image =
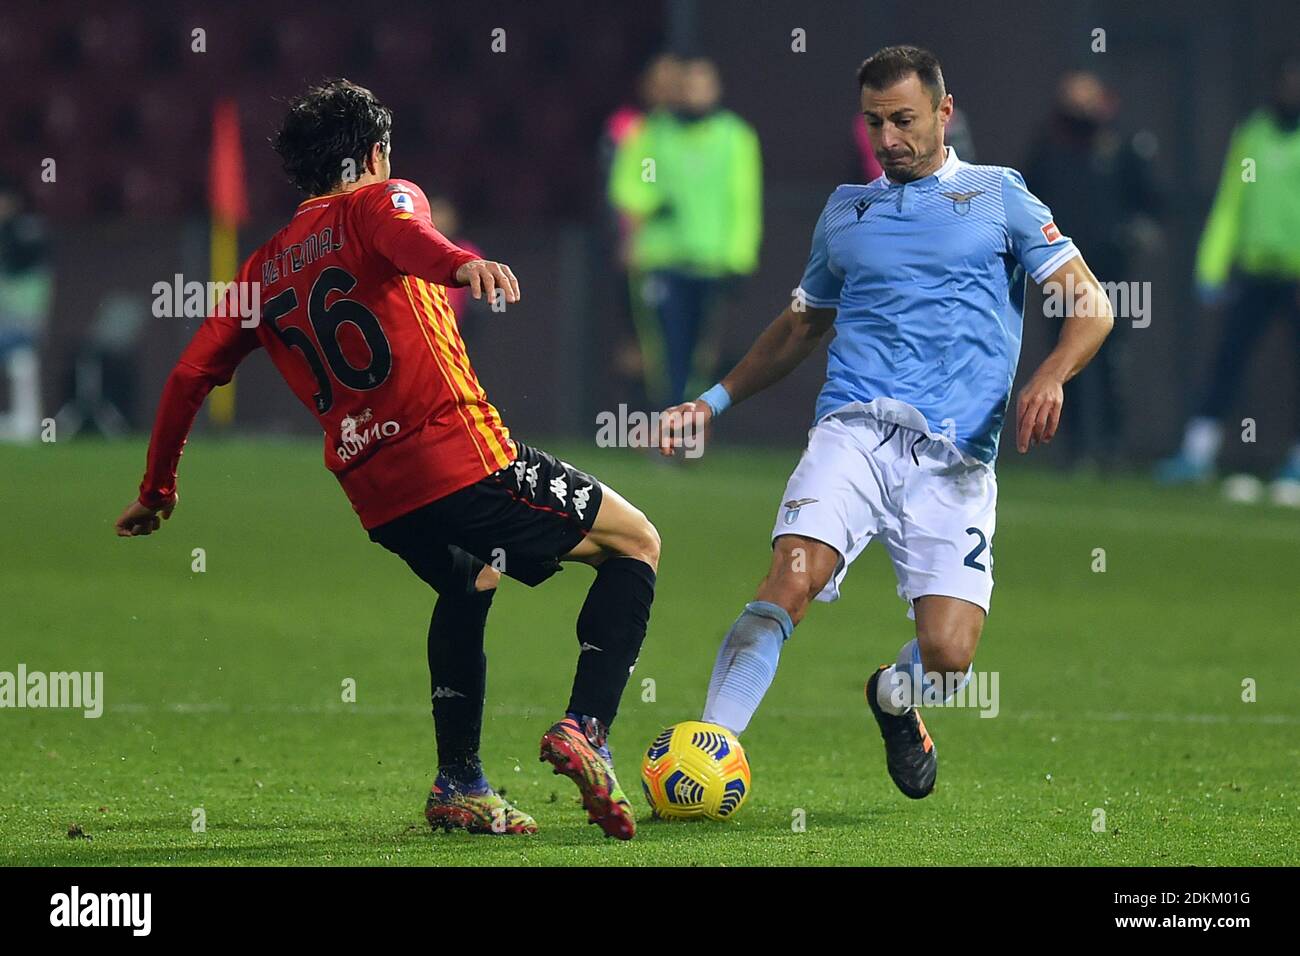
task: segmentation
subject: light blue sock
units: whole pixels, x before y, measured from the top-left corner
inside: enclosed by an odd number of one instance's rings
[[[793,631],[793,624],[787,612],[779,606],[769,602],[755,601],[748,604],[732,626],[721,647],[712,673],[702,721],[719,724],[738,735],[745,730],[775,675],[782,645]]]

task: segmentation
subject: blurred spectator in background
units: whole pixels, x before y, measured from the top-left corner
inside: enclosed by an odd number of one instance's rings
[[[109,291],[102,294],[91,323],[85,333],[75,340],[73,362],[63,391],[70,396],[55,415],[59,438],[71,437],[89,429],[104,437],[120,436],[130,428],[125,410],[133,408],[140,370],[140,341],[150,310],[145,298],[134,292]]]
[[[755,271],[761,232],[761,158],[758,137],[751,126],[735,114],[720,107],[721,85],[715,64],[698,57],[682,64],[679,102],[674,110],[656,110],[616,151],[609,186],[610,201],[633,223],[629,252],[630,268],[646,276],[643,295],[659,317],[667,372],[667,394],[650,396],[656,405],[680,403],[693,381],[711,380],[716,357],[716,330],[710,328],[709,316],[727,282]]]
[[[884,173],[873,152],[868,135],[865,117],[860,113],[855,116],[852,127],[855,162],[850,173],[850,181],[858,180],[862,183],[869,183]],[[944,129],[944,143],[953,149],[962,160],[971,163],[977,162],[974,144],[967,119],[961,110],[955,107]]]
[[[1069,235],[1088,252],[1088,263],[1101,283],[1129,281],[1134,255],[1143,247],[1156,245],[1155,217],[1160,209],[1151,168],[1151,147],[1142,152],[1133,145],[1144,140],[1122,136],[1112,127],[1118,100],[1096,75],[1084,71],[1066,73],[1059,82],[1054,110],[1022,169],[1030,189],[1048,205]],[[1069,397],[1062,411],[1062,431],[1066,438],[1070,465],[1113,467],[1122,451],[1125,417],[1122,401],[1122,370],[1128,330],[1124,322],[1117,322],[1113,334],[1093,361],[1065,387]]]
[[[644,278],[633,265],[631,249],[634,222],[610,200],[605,230],[614,261],[609,264],[617,276],[617,294],[624,316],[631,321],[631,329],[621,334],[615,348],[614,360],[621,376],[642,386],[645,394],[636,397],[639,403],[650,402],[650,395],[667,395],[668,388],[663,356],[663,336],[658,327],[658,317],[642,297]],[[679,105],[681,96],[682,60],[674,54],[664,53],[655,57],[642,73],[638,84],[639,104],[624,104],[607,118],[599,146],[599,166],[604,184],[610,184],[615,158],[621,145],[641,130],[648,116],[661,123]]]
[[[1204,480],[1212,475],[1223,440],[1222,417],[1237,396],[1247,362],[1259,338],[1279,314],[1286,314],[1293,324],[1300,352],[1300,53],[1292,53],[1280,60],[1273,74],[1270,104],[1252,113],[1233,133],[1215,199],[1199,247],[1196,265],[1198,296],[1210,308],[1226,306],[1222,336],[1203,396],[1194,416],[1187,424],[1179,454],[1159,464],[1156,477],[1170,483]],[[1300,507],[1300,431],[1297,427],[1296,440],[1271,489],[1274,502]]]
[[[8,408],[0,417],[0,441],[29,441],[37,438],[40,430],[40,392],[39,349],[49,313],[52,290],[52,273],[44,221],[26,208],[26,199],[16,183],[0,180],[0,367],[9,382]]]
[[[461,221],[458,209],[449,197],[437,195],[429,197],[430,213],[433,224],[444,236],[460,247],[481,256],[481,250],[475,245],[460,234]],[[468,286],[448,286],[446,291],[463,338],[468,339],[464,325],[465,316],[470,311],[473,300]],[[490,303],[483,299],[484,306],[490,308]]]
[[[618,108],[606,119],[599,146],[599,161],[602,172],[608,176],[612,169],[615,155],[623,142],[641,129],[647,117],[661,110],[673,110],[680,104],[683,61],[673,53],[663,53],[652,59],[638,80],[638,103],[626,103]],[[621,222],[626,219],[615,206],[610,206],[613,217]]]

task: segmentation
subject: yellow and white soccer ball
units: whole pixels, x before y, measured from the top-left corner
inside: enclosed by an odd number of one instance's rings
[[[688,720],[666,728],[650,744],[643,759],[641,772],[643,788],[654,815],[667,819],[700,819],[725,820],[735,815],[748,797],[751,787],[750,767],[741,744],[731,732],[719,725]]]

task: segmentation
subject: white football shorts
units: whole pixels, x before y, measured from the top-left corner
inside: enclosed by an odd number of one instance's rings
[[[835,573],[816,599],[835,601],[849,565],[878,536],[894,564],[899,596],[910,605],[921,596],[942,595],[964,599],[988,611],[993,584],[991,544],[994,536],[997,487],[993,467],[962,453],[948,437],[930,432],[920,412],[907,404],[881,398],[867,405],[854,403],[823,418],[810,430],[808,446],[787,484],[771,539],[792,533],[831,545],[841,556]]]

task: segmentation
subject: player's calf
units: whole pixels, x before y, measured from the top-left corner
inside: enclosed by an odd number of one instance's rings
[[[658,533],[647,517],[610,488],[602,486],[601,506],[589,535],[567,558],[592,564],[597,572],[575,624],[581,652],[568,709],[569,714],[598,721],[604,734],[613,722],[622,693],[639,654],[645,636],[654,595],[661,543]]]
[[[911,798],[921,798],[932,792],[937,775],[937,751],[917,708],[924,703],[947,702],[970,680],[972,662],[986,616],[983,607],[949,596],[926,595],[914,602],[918,636],[904,644],[893,664],[881,666],[867,681],[866,697],[885,744],[888,772],[901,791]]]
[[[479,753],[486,682],[486,659],[483,648],[486,622],[500,577],[497,571],[461,549],[452,547],[437,550],[436,558],[420,566],[440,593],[429,623],[427,646],[431,701],[439,763],[439,778],[450,788],[473,792],[486,788]]]
[[[542,739],[539,757],[576,783],[592,823],[597,823],[607,835],[630,840],[636,828],[630,804],[614,777],[612,758],[605,741],[644,640],[654,595],[661,543],[657,530],[644,514],[607,486],[601,485],[601,504],[589,533],[564,559],[593,565],[596,574],[575,624],[580,653],[570,699],[564,719],[555,724]]]
[[[903,645],[894,663],[884,667],[877,703],[885,713],[900,715],[912,707],[928,703],[946,702],[969,681],[973,659],[982,631],[985,615],[984,608],[964,600],[941,595],[926,595],[915,600],[916,638]]]
[[[925,595],[914,602],[917,641],[923,666],[927,672],[945,674],[965,674],[971,666],[981,635],[986,616],[983,608],[966,600],[940,595]]]
[[[812,539],[792,535],[779,537],[775,543],[772,566],[757,592],[755,600],[746,605],[725,637],[715,662],[702,718],[705,722],[718,724],[738,735],[745,730],[775,677],[782,647],[805,612],[810,601],[826,586],[838,563],[838,554],[826,544]]]

